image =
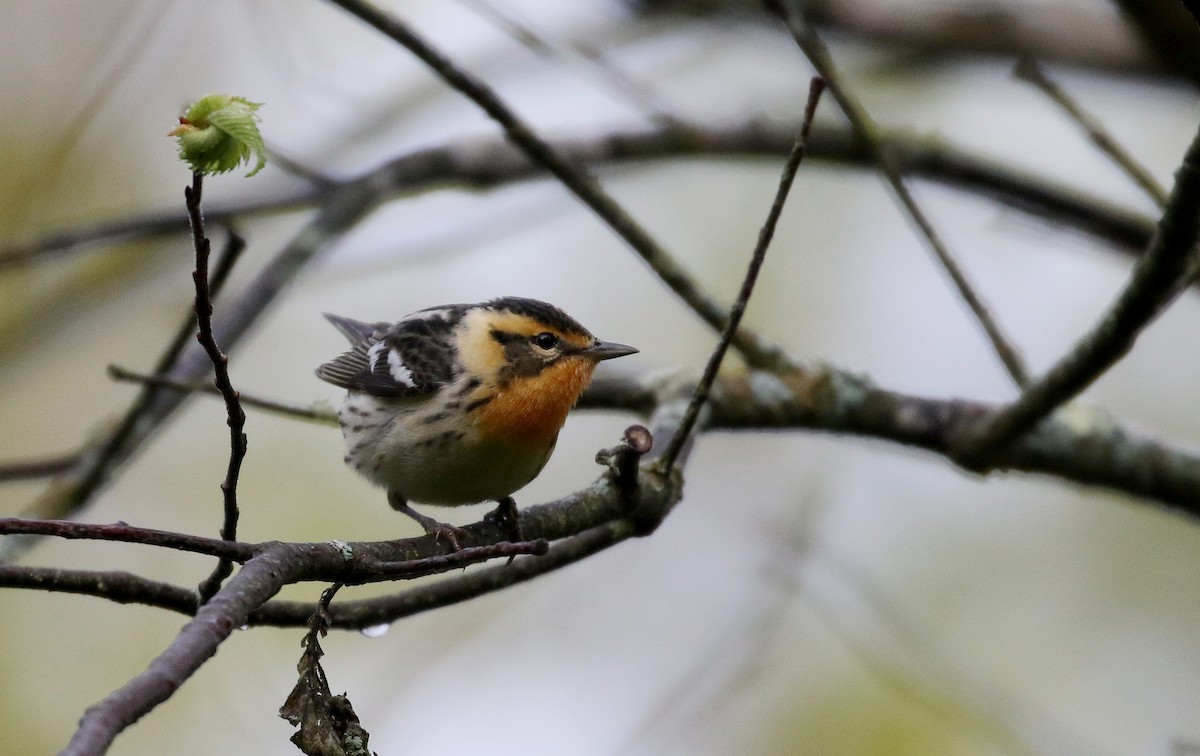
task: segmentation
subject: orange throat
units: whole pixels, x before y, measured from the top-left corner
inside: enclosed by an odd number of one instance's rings
[[[517,378],[495,394],[495,398],[479,409],[478,423],[486,436],[539,446],[553,442],[571,410],[590,381],[596,363],[584,358],[568,358],[559,361],[532,377]]]

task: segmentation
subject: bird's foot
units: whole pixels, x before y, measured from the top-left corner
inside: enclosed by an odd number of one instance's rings
[[[436,543],[444,538],[452,547],[455,552],[461,550],[460,538],[465,538],[469,535],[465,530],[420,513],[411,508],[406,502],[392,500],[391,503],[394,509],[407,515],[419,523],[427,534],[433,537]]]
[[[497,508],[485,516],[485,520],[494,522],[506,530],[510,540],[514,542],[520,542],[524,540],[518,512],[515,502],[510,496],[499,499]]]

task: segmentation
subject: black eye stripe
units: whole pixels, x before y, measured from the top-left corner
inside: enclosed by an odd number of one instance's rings
[[[491,337],[496,341],[503,345],[506,345],[512,342],[523,340],[522,336],[518,334],[493,328],[490,332]]]

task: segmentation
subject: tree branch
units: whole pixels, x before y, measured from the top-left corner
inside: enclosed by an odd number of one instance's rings
[[[110,524],[93,524],[59,520],[12,518],[0,518],[0,535],[34,535],[56,537],[71,540],[80,539],[132,543],[168,548],[243,562],[253,557],[257,550],[254,545],[244,543],[131,526],[124,523]]]
[[[804,157],[816,109],[825,88],[825,81],[815,76],[810,82],[808,99],[800,131],[792,148],[780,178],[776,193],[744,274],[742,285],[720,334],[720,338],[709,359],[684,416],[659,460],[662,470],[669,470],[691,439],[701,411],[709,397],[710,390],[733,338],[737,332],[756,283],[796,174]]]
[[[646,83],[633,80],[611,62],[600,49],[577,42],[566,44],[558,43],[546,34],[538,31],[527,21],[518,18],[514,9],[485,0],[457,0],[490,22],[515,41],[547,59],[552,64],[563,63],[576,66],[583,76],[597,82],[609,91],[632,105],[650,122],[660,126],[678,125],[677,120]]]
[[[903,173],[978,194],[1039,217],[1082,230],[1117,247],[1140,252],[1153,231],[1153,220],[1084,192],[959,149],[937,139],[883,131],[879,137]],[[341,188],[371,175],[390,190],[379,202],[448,185],[480,190],[539,176],[542,170],[503,140],[476,138],[406,153],[365,174],[324,186],[251,200],[229,208],[210,208],[206,214],[212,223],[289,212],[319,206]],[[604,136],[551,141],[552,148],[574,161],[591,166],[658,159],[694,157],[771,157],[787,155],[798,127],[750,121],[731,125],[678,127],[616,132]],[[146,214],[61,232],[23,244],[10,244],[0,249],[0,268],[54,258],[70,252],[179,233],[184,218],[175,211]],[[873,167],[872,158],[848,128],[815,124],[807,159],[861,167]]]
[[[1139,334],[1156,318],[1179,289],[1177,285],[1191,262],[1200,232],[1200,135],[1198,131],[1176,174],[1176,183],[1159,223],[1158,232],[1132,272],[1129,282],[1113,304],[1075,347],[1009,407],[992,417],[963,439],[959,459],[968,466],[995,467],[994,455],[1083,390],[1130,350]]]
[[[779,374],[754,371],[717,380],[703,427],[709,430],[809,429],[890,441],[953,459],[955,439],[1001,409],[992,404],[924,398],[881,389],[862,376],[815,364]],[[1139,435],[1092,411],[1090,418],[1048,419],[1002,452],[1005,468],[1111,490],[1164,504],[1167,509],[1194,519],[1200,518],[1200,455]],[[194,593],[129,576],[126,590],[103,581],[103,574],[13,567],[0,570],[0,585],[84,593],[117,601],[132,601],[190,614],[195,608]],[[653,406],[659,437],[669,438],[694,390],[694,378],[683,372],[635,377],[600,376],[589,393],[591,406],[645,413]],[[444,546],[424,537],[393,542],[288,544],[303,551],[312,573],[296,579],[366,582],[376,564],[434,557]],[[554,502],[521,510],[521,530],[531,537],[552,540],[630,516],[630,504],[622,502],[617,489],[602,480],[590,488]],[[0,533],[34,532],[72,538],[97,538],[165,546],[216,555],[232,546],[224,541],[118,526],[0,519]],[[335,604],[332,627],[355,630],[385,624],[429,607],[426,602],[442,599],[406,592],[394,595]],[[272,600],[255,610],[246,621],[252,625],[303,627],[312,610],[311,603]],[[507,533],[492,522],[467,526],[464,542],[474,546],[499,541]],[[250,558],[272,544],[238,544],[232,558]],[[645,522],[651,525],[670,508],[652,497]],[[638,480],[639,488],[648,481],[644,472]]]
[[[210,242],[205,233],[202,211],[203,174],[198,171],[193,173],[192,186],[184,190],[195,252],[195,269],[192,276],[195,289],[194,307],[198,329],[196,337],[214,367],[214,385],[224,400],[228,426],[230,430],[230,449],[225,480],[221,484],[223,499],[223,522],[220,536],[227,541],[236,541],[239,512],[237,497],[237,487],[241,466],[247,451],[247,437],[244,431],[246,417],[237,392],[232,385],[228,369],[228,358],[221,350],[214,337],[212,328],[213,296],[209,281]],[[201,604],[213,596],[223,580],[232,573],[233,561],[222,558],[209,576],[197,587]]]
[[[1098,4],[1083,4],[1050,0],[1030,5],[988,4],[953,2],[898,6],[890,0],[806,0],[804,10],[815,24],[854,41],[881,45],[890,55],[913,57],[927,63],[955,62],[956,58],[990,56],[1008,59],[1023,56],[1123,74],[1174,74],[1130,33],[1128,25]],[[655,11],[675,11],[671,28],[700,16],[700,24],[728,26],[740,14],[750,23],[761,22],[754,3],[698,3],[685,0],[639,0],[636,7],[646,15]],[[1129,0],[1128,4],[1137,5],[1140,0]]]
[[[60,474],[72,468],[78,461],[78,452],[35,459],[8,461],[0,465],[0,483],[49,477]]]
[[[1030,83],[1049,98],[1074,122],[1082,129],[1092,143],[1117,166],[1160,208],[1164,207],[1168,197],[1167,192],[1144,165],[1139,163],[1108,131],[1100,121],[1087,112],[1060,86],[1046,75],[1036,61],[1023,57],[1015,65],[1014,74],[1018,79]]]
[[[252,407],[275,415],[327,425],[336,426],[338,423],[337,412],[324,407],[321,403],[311,406],[301,406],[293,405],[239,391],[239,401],[245,406]],[[108,370],[109,376],[115,380],[146,384],[169,389],[187,394],[198,393],[218,397],[222,396],[216,386],[210,382],[184,382],[165,377],[143,374],[115,365],[109,365]]]
[[[91,596],[125,604],[136,604],[169,610],[193,616],[199,606],[196,591],[145,578],[123,571],[96,571],[27,566],[0,565],[0,587],[29,589]]]
[[[71,740],[62,752],[63,756],[92,756],[105,752],[118,734],[168,698],[206,661],[215,654],[220,644],[237,628],[244,625],[251,611],[258,607],[301,572],[303,563],[293,548],[280,544],[248,562],[209,602],[201,606],[192,620],[185,624],[176,638],[144,671],[85,711]]]
[[[215,653],[220,644],[285,584],[305,580],[340,582],[355,574],[355,566],[376,569],[381,562],[405,560],[417,549],[432,550],[434,558],[447,546],[428,535],[419,539],[368,544],[265,544],[181,630],[172,643],[140,674],[87,710],[63,755],[78,756],[103,753],[119,733],[166,699]],[[566,538],[540,558],[519,560],[508,566],[483,571],[413,589],[397,601],[408,614],[457,602],[520,582],[568,564],[629,537],[648,533],[644,523],[661,520],[680,497],[679,478],[643,470],[634,486],[619,485],[608,474],[590,488],[549,505],[524,509],[520,514],[522,529],[532,540]],[[462,540],[469,544],[483,533],[491,536],[490,544],[498,544],[503,528],[497,523],[483,522],[467,528]]]
[[[700,289],[694,279],[586,170],[555,150],[510,109],[486,84],[462,70],[399,19],[364,0],[329,0],[334,4],[403,46],[424,63],[447,84],[476,104],[504,130],[505,134],[532,162],[542,166],[633,248],[671,291],[718,333],[728,317],[728,311]],[[783,351],[748,331],[739,331],[733,343],[750,364],[762,367],[786,365]]]
[[[1022,388],[1028,381],[1027,370],[1019,353],[1009,341],[965,275],[905,182],[902,168],[888,152],[879,136],[878,127],[867,111],[844,83],[827,49],[815,31],[796,8],[793,0],[767,0],[767,4],[780,15],[791,35],[815,69],[827,82],[831,94],[848,120],[856,137],[863,145],[949,279],[958,295],[970,310],[1016,385]]]
[[[338,186],[336,191],[326,197],[319,211],[268,264],[249,285],[239,298],[224,308],[222,319],[213,325],[213,338],[231,350],[286,286],[322,251],[375,207],[377,202],[392,191],[386,166]],[[131,406],[114,431],[108,432],[81,452],[78,464],[66,473],[55,478],[31,508],[40,517],[65,517],[85,506],[107,481],[178,407],[185,395],[175,392],[160,392],[149,387]],[[187,382],[206,374],[213,367],[203,350],[196,348],[184,352],[168,377]],[[28,541],[0,550],[0,562],[11,560],[17,548],[27,547]]]

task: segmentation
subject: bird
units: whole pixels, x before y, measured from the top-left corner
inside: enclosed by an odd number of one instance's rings
[[[496,500],[498,508],[489,516],[507,525],[514,540],[521,540],[516,504],[510,495],[532,481],[547,464],[568,414],[590,382],[598,362],[639,352],[635,347],[600,340],[560,308],[535,299],[509,296],[472,304],[448,304],[419,310],[394,323],[370,323],[327,313],[324,317],[351,342],[348,351],[316,368],[317,377],[348,392],[339,410],[339,422],[346,444],[345,463],[386,491],[390,506],[417,521],[435,540],[445,537],[456,551],[463,531],[413,509],[409,502],[448,507]]]

